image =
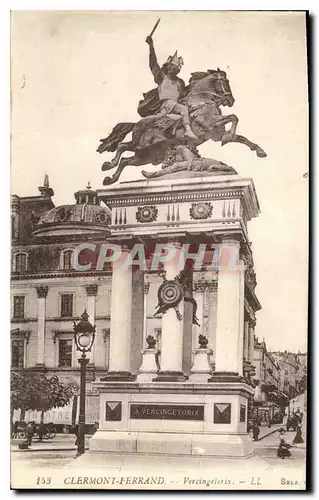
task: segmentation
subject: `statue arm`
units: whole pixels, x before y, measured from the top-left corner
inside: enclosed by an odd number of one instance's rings
[[[151,37],[147,37],[146,42],[148,43],[149,47],[149,66],[151,70],[154,77],[154,80],[156,84],[160,84],[162,82],[163,78],[163,73],[158,63],[156,53],[154,47],[153,41]]]

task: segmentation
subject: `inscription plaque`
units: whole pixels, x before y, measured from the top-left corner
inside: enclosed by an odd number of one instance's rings
[[[192,405],[169,405],[147,404],[130,404],[130,419],[156,419],[179,420],[195,420],[200,421],[204,420],[204,406]]]

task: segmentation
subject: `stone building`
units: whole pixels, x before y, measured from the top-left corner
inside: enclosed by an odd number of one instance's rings
[[[46,177],[43,186],[39,187],[40,196],[21,197],[14,195],[12,199],[12,263],[11,286],[11,364],[13,369],[23,368],[58,375],[62,382],[79,381],[79,370],[78,355],[73,338],[73,322],[78,321],[85,308],[96,327],[96,337],[88,372],[90,381],[104,372],[108,366],[108,347],[110,316],[111,279],[110,270],[81,272],[72,269],[72,254],[74,247],[86,240],[99,241],[105,239],[106,227],[109,220],[109,209],[100,204],[96,192],[89,187],[75,193],[75,204],[55,207],[52,200],[53,192]]]
[[[260,342],[255,336],[254,353],[254,358],[255,374],[253,380],[256,386],[254,398],[255,416],[259,415],[260,418],[266,423],[269,419],[273,421],[281,421],[283,415],[289,399],[289,393],[284,391],[285,387],[282,382],[281,369],[276,357],[267,349],[267,345],[264,339]]]
[[[113,383],[124,392],[119,396],[125,409],[128,387],[126,383],[135,380],[144,387],[137,405],[148,401],[146,384],[156,393],[164,412],[169,401],[180,402],[188,412],[192,400],[205,412],[196,416],[208,430],[212,443],[221,440],[219,431],[223,429],[223,441],[217,446],[221,455],[229,453],[244,456],[250,453],[249,437],[245,435],[249,413],[249,401],[253,393],[253,361],[256,314],[261,307],[255,292],[256,280],[251,246],[247,233],[247,222],[260,212],[252,180],[232,178],[225,180],[224,175],[199,184],[195,177],[185,184],[169,180],[170,197],[165,197],[158,191],[148,195],[135,192],[141,186],[120,187],[120,194],[111,190],[96,192],[91,187],[75,192],[75,204],[55,206],[52,199],[54,194],[47,177],[39,188],[40,196],[12,197],[12,270],[11,281],[12,299],[11,322],[12,368],[58,375],[62,382],[79,381],[79,363],[73,335],[73,326],[86,308],[90,320],[96,327],[96,336],[88,367],[87,393],[100,391],[100,404],[104,413],[105,399]],[[152,249],[147,257],[146,272],[133,265],[127,272],[115,263],[104,263],[104,242],[115,241],[121,245],[121,255],[127,256],[134,243],[141,242],[147,249],[159,241],[172,242],[179,248],[185,242],[192,242],[191,233],[208,247],[201,269],[194,269],[182,302],[182,322],[173,308],[164,314],[154,315],[159,300],[158,291],[164,281],[159,269],[151,269]],[[216,268],[214,246],[216,242],[230,248],[240,265],[237,271]],[[156,340],[156,367],[148,375],[159,380],[145,382],[145,355],[150,353],[146,339],[150,335]],[[180,394],[165,396],[161,388],[163,383],[174,392],[175,380],[180,384]],[[76,248],[86,244],[79,258],[82,270],[74,268],[73,259]],[[178,267],[167,262],[165,270],[175,279]],[[202,349],[198,338],[200,334],[207,338],[208,348]],[[204,373],[199,360],[207,355]],[[197,431],[192,436],[201,442],[202,436]],[[189,191],[189,182],[194,184],[195,193]],[[192,395],[188,380],[195,384]],[[229,449],[229,435],[235,440]],[[195,313],[193,297],[196,302],[196,323],[193,317]],[[103,427],[114,424],[100,421]],[[205,394],[199,391],[205,382]],[[178,426],[174,424],[174,432],[179,433]],[[91,251],[89,245],[96,247],[97,251]],[[162,439],[168,439],[164,432]]]
[[[304,376],[306,372],[306,368],[307,356],[298,353],[294,353],[286,351],[281,352],[273,352],[272,354],[274,358],[277,362],[279,367],[280,373],[280,382],[281,388],[289,397],[289,399],[295,398],[300,391],[300,383]]]
[[[104,243],[109,235],[110,211],[99,199],[97,192],[88,187],[75,193],[75,204],[55,206],[52,199],[54,193],[45,175],[44,185],[38,188],[41,195],[24,197],[12,195],[12,213],[11,218],[12,234],[11,315],[11,364],[13,369],[27,369],[57,374],[63,382],[79,381],[79,368],[73,335],[73,322],[78,321],[84,309],[88,311],[90,321],[96,325],[96,337],[89,365],[89,383],[106,372],[109,362],[109,341],[112,268],[106,263],[103,270],[75,271],[72,266],[72,253],[75,247],[84,242]],[[154,317],[157,303],[157,290],[162,280],[156,271],[146,273],[144,277],[136,270],[133,274],[133,292],[132,331],[133,340],[139,347],[137,354],[132,356],[132,370],[137,372],[141,362],[140,350],[144,348],[146,336],[151,335],[157,340],[160,363],[161,341],[161,315]],[[200,332],[207,337],[212,351],[211,362],[215,362],[216,344],[215,336],[217,311],[217,272],[211,264],[211,254],[200,271],[194,272],[192,288],[197,305],[197,315],[200,326],[191,326],[191,360],[184,359],[184,369],[189,370]],[[255,323],[255,312],[261,307],[254,292],[256,284],[254,272],[250,264],[246,271],[245,301],[242,354],[245,372],[250,374],[253,357],[253,339]],[[191,315],[186,320],[191,325]]]

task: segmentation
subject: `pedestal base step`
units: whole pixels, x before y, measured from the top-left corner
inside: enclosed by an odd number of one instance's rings
[[[253,454],[252,442],[249,434],[208,434],[176,433],[136,432],[112,431],[99,430],[90,440],[89,448],[91,452],[116,452],[152,454],[184,455],[203,456],[230,457],[247,457]]]

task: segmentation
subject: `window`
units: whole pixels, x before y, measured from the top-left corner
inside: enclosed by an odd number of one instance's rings
[[[64,270],[68,270],[73,269],[72,266],[72,254],[73,254],[72,250],[67,250],[63,252],[63,268]]]
[[[14,296],[13,299],[13,318],[16,319],[21,319],[25,317],[25,296]]]
[[[73,347],[71,339],[63,339],[59,340],[59,367],[71,367],[72,365],[72,347]]]
[[[14,368],[23,368],[24,366],[24,345],[25,341],[23,340],[14,340],[12,341],[12,345],[11,356],[12,354],[11,361],[11,366]]]
[[[18,253],[13,255],[13,272],[22,273],[26,271],[27,269],[27,254],[25,253]]]
[[[62,294],[61,297],[61,317],[72,317],[73,315],[73,294]]]

